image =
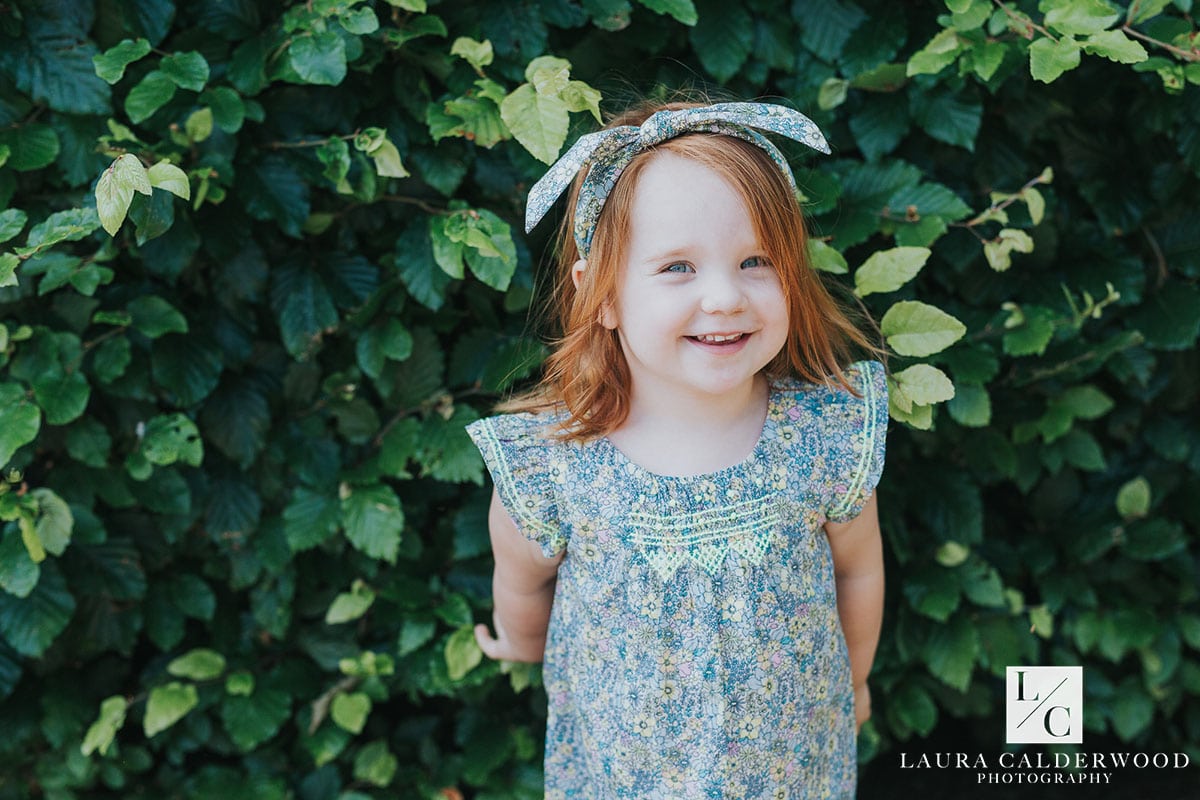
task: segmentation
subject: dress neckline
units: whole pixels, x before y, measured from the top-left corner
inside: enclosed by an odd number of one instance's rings
[[[761,459],[768,438],[769,430],[775,423],[772,413],[780,402],[782,388],[776,381],[769,381],[768,386],[767,406],[762,426],[754,445],[745,456],[733,464],[710,472],[682,475],[670,475],[653,471],[643,466],[630,457],[606,436],[596,440],[598,446],[609,451],[615,461],[629,473],[639,475],[650,480],[689,483],[717,479],[744,470],[748,465]]]

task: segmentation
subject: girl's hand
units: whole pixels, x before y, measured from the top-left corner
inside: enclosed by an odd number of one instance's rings
[[[518,648],[507,635],[500,623],[498,617],[493,615],[493,624],[497,632],[494,638],[485,624],[476,624],[474,631],[476,640],[485,655],[494,660],[529,662],[541,662],[544,654],[540,648],[536,653],[530,648]]]
[[[856,722],[856,730],[860,730],[865,721],[871,717],[871,699],[869,687],[866,683],[855,688],[854,699],[854,703]]]

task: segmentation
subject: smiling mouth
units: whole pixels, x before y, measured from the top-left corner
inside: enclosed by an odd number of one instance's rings
[[[735,343],[750,335],[745,333],[734,333],[730,334],[705,334],[686,337],[692,340],[705,344],[722,345],[726,345]]]

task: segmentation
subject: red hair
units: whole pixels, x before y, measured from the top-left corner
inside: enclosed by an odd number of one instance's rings
[[[586,267],[576,288],[571,269],[580,256],[573,234],[573,215],[568,214],[560,227],[558,263],[552,306],[562,333],[548,357],[541,382],[531,391],[501,404],[501,411],[567,410],[569,417],[563,425],[563,438],[583,440],[603,436],[618,428],[628,415],[631,378],[616,332],[599,324],[604,306],[617,296],[617,284],[631,224],[630,211],[640,176],[657,151],[665,151],[697,162],[718,174],[740,194],[767,256],[779,271],[789,315],[789,333],[785,346],[763,371],[771,378],[790,376],[815,384],[833,380],[854,392],[843,372],[856,353],[881,354],[834,300],[809,262],[805,222],[795,194],[785,175],[763,149],[738,138],[707,133],[692,133],[669,139],[634,157],[615,183],[597,222]],[[639,124],[657,110],[693,107],[694,103],[669,103],[636,108],[612,120],[607,127]],[[569,193],[568,208],[574,210],[583,176],[582,171]]]

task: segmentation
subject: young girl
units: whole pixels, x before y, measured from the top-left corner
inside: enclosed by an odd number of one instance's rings
[[[547,798],[848,798],[854,795],[856,728],[871,713],[867,679],[879,635],[883,589],[882,547],[872,492],[882,471],[887,409],[883,368],[877,361],[849,364],[851,348],[876,353],[831,299],[808,264],[803,221],[787,161],[759,131],[774,132],[829,152],[812,121],[781,106],[727,102],[711,106],[671,105],[631,112],[578,142],[531,191],[527,225],[532,226],[573,180],[557,297],[563,333],[537,390],[507,405],[512,414],[481,420],[468,428],[495,480],[490,525],[494,554],[495,636],[482,624],[475,631],[483,652],[495,660],[542,661],[549,706],[544,775]]]

